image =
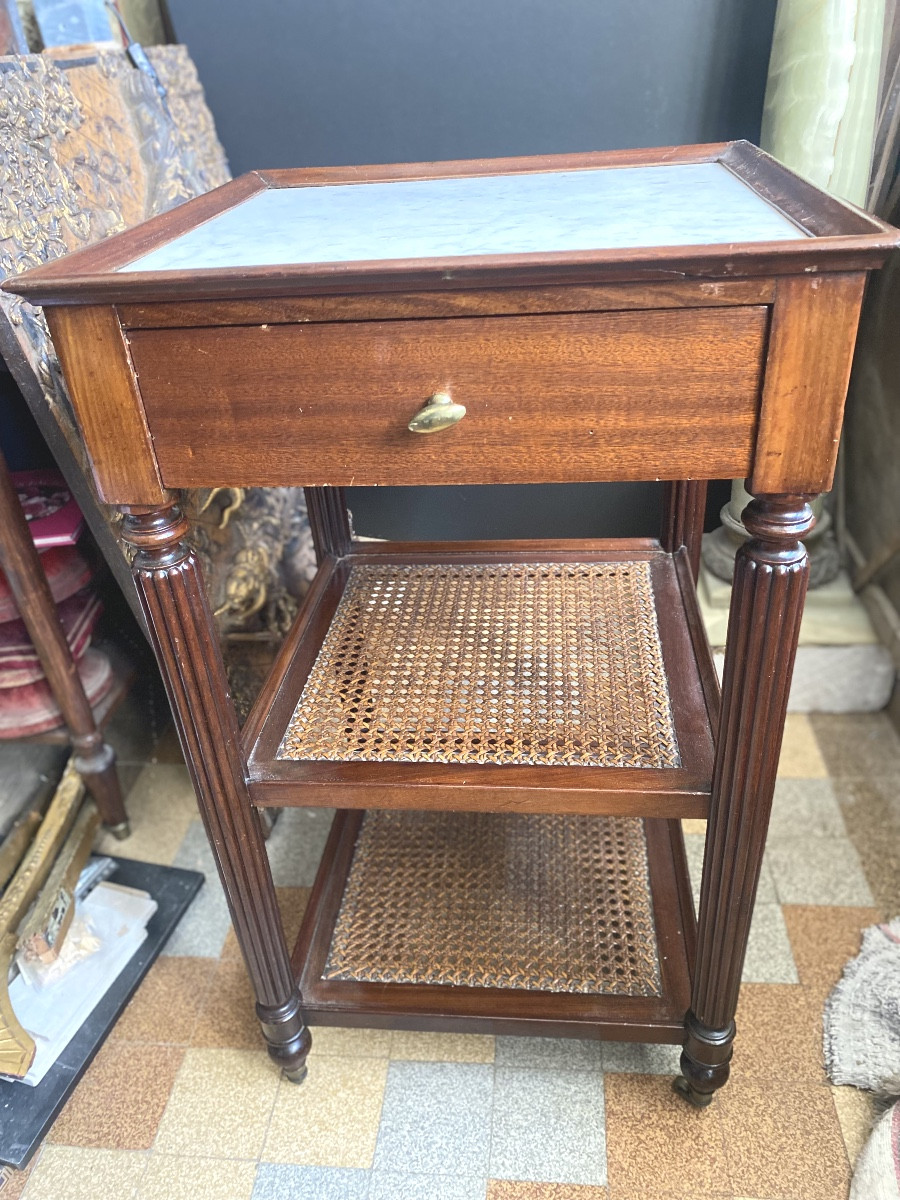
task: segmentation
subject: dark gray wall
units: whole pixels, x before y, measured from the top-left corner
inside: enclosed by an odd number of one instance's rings
[[[176,36],[190,47],[235,174],[256,167],[365,163],[527,154],[660,145],[757,137],[776,0],[374,0],[167,0]],[[654,532],[659,493],[651,487],[573,489],[569,524],[559,494],[532,490],[517,495],[407,491],[375,497],[355,488],[353,502],[359,532],[417,536],[520,531],[526,513],[555,513],[557,533]]]

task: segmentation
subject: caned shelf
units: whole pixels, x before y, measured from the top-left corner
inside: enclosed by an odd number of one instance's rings
[[[344,559],[326,560],[244,729],[252,798],[256,804],[380,808],[582,813],[677,817],[707,815],[718,690],[685,554],[667,554],[649,539],[623,542],[454,544],[418,551],[415,545],[361,544]]]
[[[292,958],[310,1024],[353,1025],[473,1033],[510,1033],[681,1043],[697,934],[679,821],[564,814],[380,811],[365,812],[337,812]]]

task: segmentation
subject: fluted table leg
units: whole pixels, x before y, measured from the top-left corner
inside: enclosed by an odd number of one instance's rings
[[[814,518],[805,496],[770,495],[756,497],[744,511],[743,520],[752,537],[737,554],[726,648],[722,702],[700,902],[697,959],[681,1067],[683,1075],[675,1085],[693,1104],[704,1106],[728,1079],[740,981],[767,831],[808,574],[808,558],[801,540],[813,526]]]
[[[247,790],[236,715],[230,698],[218,641],[196,557],[183,540],[188,526],[175,505],[153,510],[125,508],[124,537],[136,550],[133,572],[195,788],[201,814],[223,884],[237,936],[255,992],[257,1012],[271,1057],[296,1081],[302,1080],[311,1039],[302,1017],[300,997],[293,977],[260,825]]]

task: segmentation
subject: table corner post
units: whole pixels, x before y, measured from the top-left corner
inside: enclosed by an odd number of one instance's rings
[[[723,680],[723,691],[700,902],[696,966],[677,1090],[698,1107],[704,1107],[728,1079],[740,982],[767,831],[808,576],[808,556],[802,540],[812,529],[815,520],[806,495],[757,495],[744,511],[743,519],[752,538],[737,552]]]
[[[701,549],[707,492],[707,480],[672,480],[664,482],[661,541],[664,549],[672,554],[684,546],[687,550],[695,585],[699,577]]]
[[[201,816],[214,854],[239,943],[256,996],[256,1010],[271,1058],[295,1081],[303,1079],[311,1038],[303,1018],[299,992],[292,972],[262,832],[250,798],[237,718],[230,696],[217,635],[196,556],[185,539],[189,527],[172,497],[168,504],[154,508],[122,505],[124,539],[135,550],[132,570],[195,789]]]

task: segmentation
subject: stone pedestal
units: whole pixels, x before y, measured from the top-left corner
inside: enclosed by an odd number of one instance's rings
[[[865,608],[853,591],[846,573],[842,571],[832,581],[808,592],[802,624],[789,704],[789,712],[859,712],[878,711],[888,703],[895,678],[895,670],[889,651],[879,642]],[[716,577],[704,565],[701,569],[698,594],[707,634],[714,650],[717,668],[721,676],[731,591],[731,585]]]

